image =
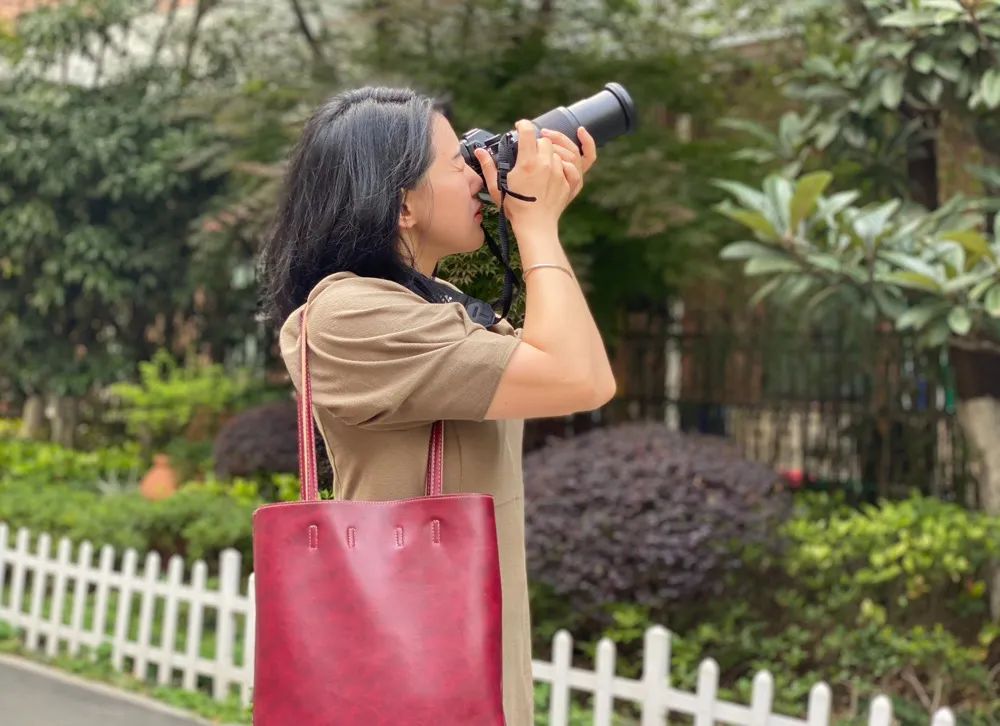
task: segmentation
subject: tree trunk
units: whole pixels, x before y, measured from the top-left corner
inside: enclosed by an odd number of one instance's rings
[[[53,396],[54,412],[52,421],[51,438],[52,442],[67,447],[72,447],[75,442],[75,435],[77,420],[77,401],[75,397],[69,396]]]
[[[23,409],[21,426],[18,434],[19,438],[33,440],[40,438],[45,424],[45,411],[44,400],[40,395],[32,394],[26,400]]]
[[[930,133],[929,137],[914,144],[908,149],[907,160],[907,169],[910,192],[913,199],[931,211],[939,207],[939,189],[937,147],[936,137],[940,123],[939,112],[935,111],[925,112],[916,111],[903,104],[902,113],[908,119],[919,118],[924,128]]]
[[[958,418],[979,465],[978,478],[978,496],[980,509],[993,516],[1000,516],[1000,448],[997,444],[1000,440],[1000,355],[987,351],[953,350],[951,356],[954,366],[959,399]],[[989,574],[990,612],[995,621],[1000,621],[1000,565],[994,564]]]

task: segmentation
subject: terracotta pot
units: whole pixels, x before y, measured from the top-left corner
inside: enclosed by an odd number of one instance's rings
[[[153,458],[153,465],[141,480],[140,489],[143,496],[150,500],[159,500],[167,498],[176,492],[178,487],[178,479],[177,474],[170,462],[169,456],[165,454],[156,454]]]

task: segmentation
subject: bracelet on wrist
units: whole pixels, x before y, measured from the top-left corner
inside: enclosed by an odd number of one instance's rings
[[[529,274],[536,269],[543,268],[553,268],[558,269],[564,272],[572,278],[576,278],[575,277],[572,271],[566,267],[562,265],[550,263],[541,263],[537,264],[531,265],[523,269],[523,279],[526,280]]]

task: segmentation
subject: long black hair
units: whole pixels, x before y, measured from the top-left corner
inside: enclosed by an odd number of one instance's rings
[[[367,86],[338,94],[324,103],[309,119],[290,159],[276,218],[258,259],[262,312],[269,323],[279,327],[292,312],[305,301],[311,289],[323,278],[338,271],[349,271],[362,276],[377,277],[407,284],[414,276],[414,259],[400,249],[398,225],[404,190],[414,188],[433,162],[432,131],[435,112],[448,114],[444,102],[410,89]]]

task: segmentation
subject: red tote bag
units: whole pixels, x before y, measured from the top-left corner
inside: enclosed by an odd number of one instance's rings
[[[305,312],[301,316],[301,370],[304,392],[299,398],[300,501],[259,506],[252,517],[256,616],[253,709],[255,726],[503,726],[502,693],[501,586],[493,497],[485,494],[442,494],[443,422],[433,424],[428,450],[425,497],[391,501],[320,501],[318,494]]]

